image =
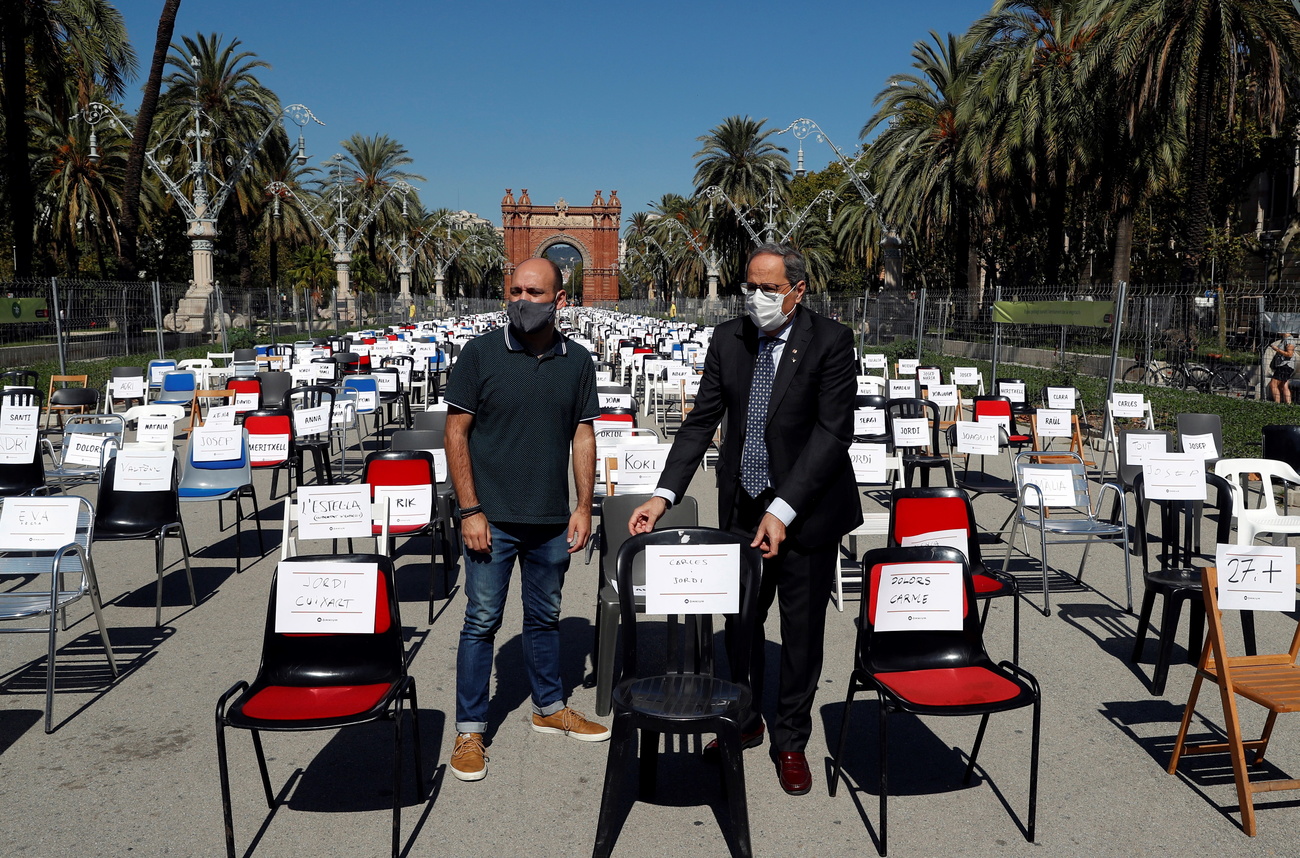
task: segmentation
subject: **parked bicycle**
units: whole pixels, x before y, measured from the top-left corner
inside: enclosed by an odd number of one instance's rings
[[[1251,389],[1247,376],[1234,364],[1221,362],[1223,355],[1209,352],[1210,366],[1189,361],[1169,362],[1153,361],[1136,364],[1124,373],[1123,382],[1183,389],[1193,389],[1203,393],[1216,393],[1244,399]]]

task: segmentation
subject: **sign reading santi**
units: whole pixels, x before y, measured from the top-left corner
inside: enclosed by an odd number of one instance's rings
[[[375,634],[376,601],[378,568],[369,564],[331,561],[322,562],[286,560],[279,563],[276,580],[275,631],[282,634],[309,633],[332,633]]]

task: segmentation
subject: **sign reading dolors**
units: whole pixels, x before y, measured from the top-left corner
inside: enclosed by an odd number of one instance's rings
[[[304,561],[286,560],[279,564],[277,572],[275,629],[277,633],[338,633],[367,634],[376,632],[375,625],[378,568],[374,565],[333,561]]]

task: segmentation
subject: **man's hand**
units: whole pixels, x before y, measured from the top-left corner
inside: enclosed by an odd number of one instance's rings
[[[568,553],[573,554],[581,550],[586,546],[591,534],[591,516],[590,505],[584,506],[580,505],[571,515],[567,531],[569,544]]]
[[[653,497],[634,510],[628,524],[629,534],[647,533],[652,531],[656,522],[661,518],[668,508],[666,499],[659,497]]]
[[[786,536],[786,527],[779,518],[770,513],[766,513],[760,523],[754,540],[750,546],[763,548],[763,555],[764,559],[774,558]]]
[[[491,551],[491,536],[487,517],[481,513],[477,513],[461,520],[461,531],[464,544],[472,551],[480,553],[487,553]]]

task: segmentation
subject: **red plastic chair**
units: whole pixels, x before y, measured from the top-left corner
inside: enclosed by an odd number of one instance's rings
[[[276,492],[279,472],[283,470],[288,472],[287,491],[292,492],[295,474],[300,486],[302,482],[302,459],[294,444],[294,433],[290,412],[279,410],[260,410],[245,414],[244,427],[249,433],[250,464],[253,469],[272,469],[271,501],[279,497]],[[286,435],[288,439],[287,453],[283,455],[267,452],[272,440]]]
[[[1027,841],[1034,842],[1040,734],[1041,699],[1037,680],[1012,662],[993,663],[985,652],[978,620],[970,607],[976,596],[969,568],[956,548],[926,547],[876,549],[865,554],[862,562],[869,581],[867,597],[862,600],[855,654],[829,792],[834,797],[841,777],[852,704],[857,692],[875,690],[881,710],[878,718],[880,839],[879,853],[887,853],[888,747],[888,715],[895,713],[951,716],[980,715],[980,723],[962,782],[968,784],[976,763],[990,714],[1032,706],[1032,722],[1028,811],[1025,829]],[[963,593],[963,622],[960,631],[914,630],[876,632],[876,605],[883,567],[898,565],[948,563],[961,570]]]
[[[253,407],[240,407],[236,404],[236,415],[244,414],[261,409],[262,392],[260,379],[255,378],[231,378],[227,384],[227,388],[234,391],[237,398],[241,394],[256,394],[257,400]]]

